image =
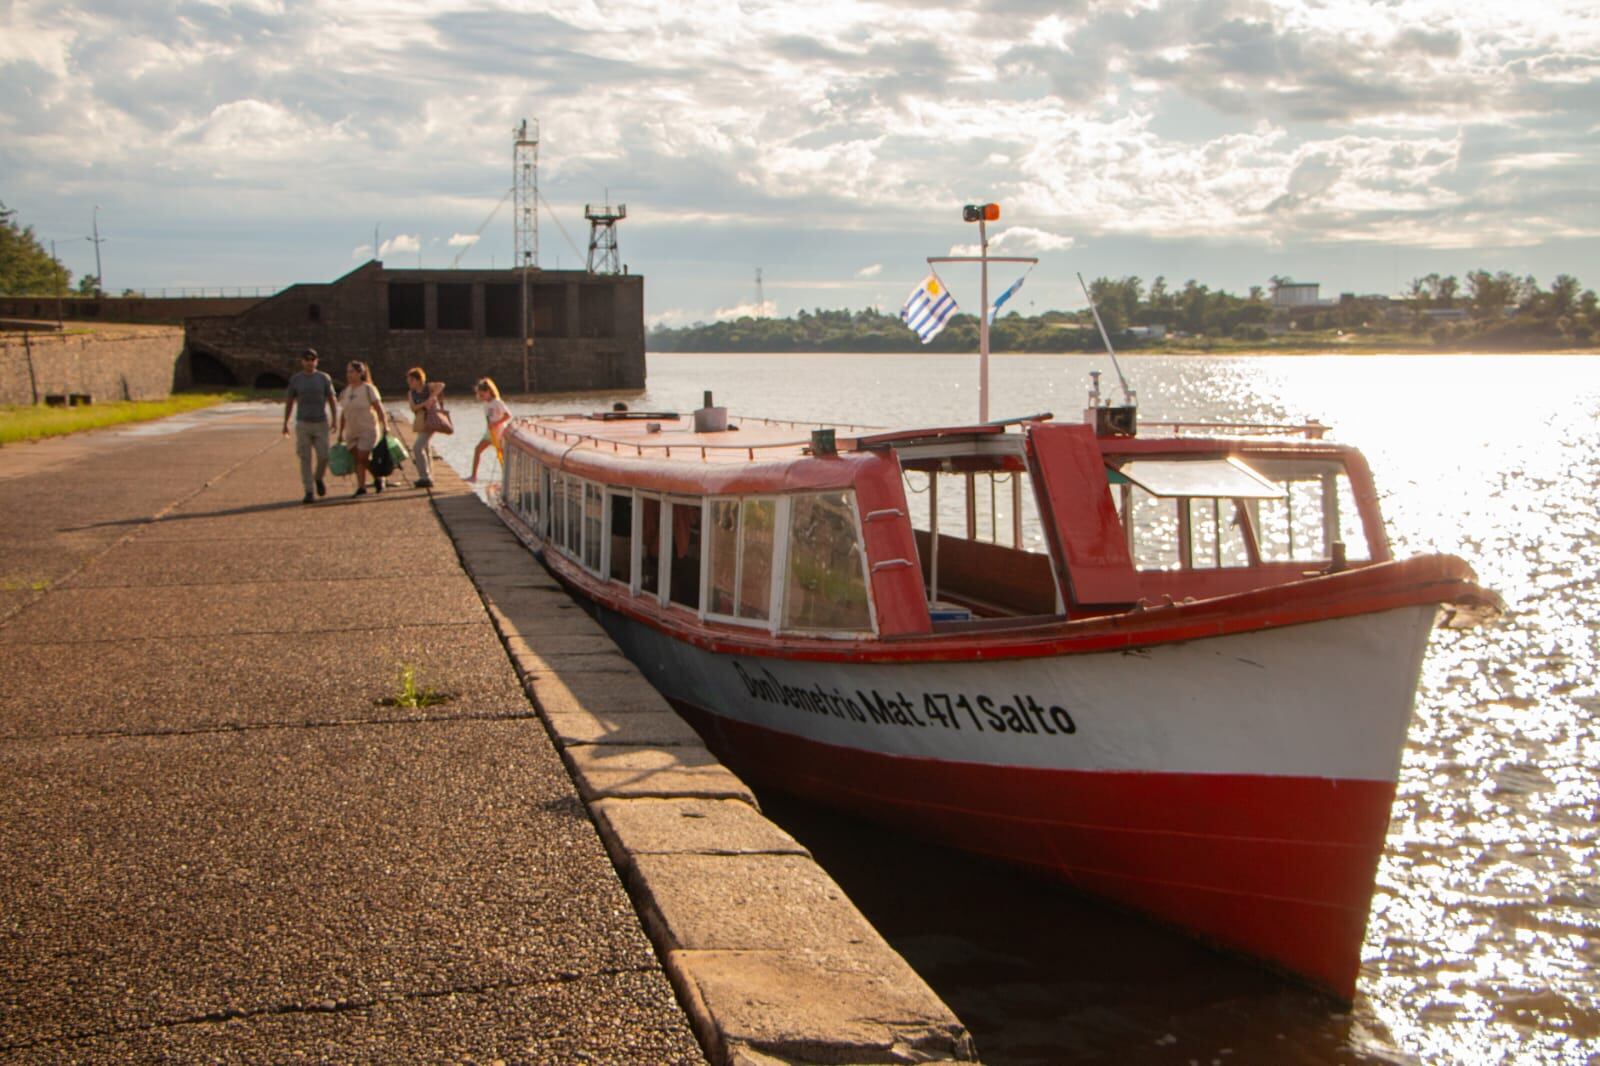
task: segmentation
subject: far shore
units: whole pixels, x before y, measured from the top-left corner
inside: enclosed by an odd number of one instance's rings
[[[1495,351],[1469,350],[1401,349],[1351,346],[1335,348],[1231,349],[1133,349],[1116,352],[1118,358],[1190,356],[1203,357],[1314,357],[1318,356],[1391,357],[1467,357],[1586,356],[1600,355],[1600,348],[1577,348]],[[775,352],[735,351],[647,351],[648,356],[689,356],[712,355],[748,356],[799,355],[834,355],[854,358],[903,357],[927,358],[931,357],[968,358],[978,356],[978,352],[869,351],[865,352],[806,350]],[[1106,355],[1104,351],[1041,352],[1016,351],[991,351],[990,357],[1094,357]]]

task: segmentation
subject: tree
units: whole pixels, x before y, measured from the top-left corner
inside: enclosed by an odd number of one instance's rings
[[[14,220],[15,213],[0,202],[0,293],[16,295],[53,294],[66,288],[70,281],[70,272],[61,267],[44,249],[35,237],[31,227],[19,227]]]
[[[1578,280],[1570,275],[1564,273],[1557,276],[1553,282],[1549,294],[1553,313],[1559,316],[1568,314],[1577,304],[1580,284]]]
[[[93,296],[97,295],[99,287],[99,279],[94,275],[89,275],[85,274],[80,280],[76,288],[77,294],[87,296]]]

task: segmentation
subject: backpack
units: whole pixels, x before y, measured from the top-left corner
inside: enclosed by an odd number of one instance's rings
[[[387,432],[374,448],[368,458],[369,468],[376,477],[387,477],[394,473],[395,467],[395,458],[389,447]]]

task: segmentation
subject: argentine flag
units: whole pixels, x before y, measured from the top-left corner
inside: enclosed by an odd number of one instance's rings
[[[917,333],[924,344],[929,343],[944,327],[957,308],[956,302],[934,273],[930,273],[910,295],[901,311],[901,317],[908,327]]]

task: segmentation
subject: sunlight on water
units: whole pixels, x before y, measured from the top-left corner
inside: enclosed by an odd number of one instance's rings
[[[1333,427],[1331,438],[1361,448],[1373,469],[1396,555],[1444,551],[1463,556],[1507,602],[1507,617],[1484,629],[1436,633],[1426,663],[1368,931],[1351,1051],[1395,1062],[1592,1062],[1600,1053],[1600,734],[1597,730],[1600,582],[1592,569],[1600,555],[1600,359],[1577,357],[1142,357],[1123,359],[1145,420],[1321,421]],[[691,410],[707,388],[736,414],[887,425],[976,420],[976,357],[651,355],[649,392],[625,397],[634,408]],[[993,417],[1053,411],[1060,421],[1080,418],[1090,369],[1103,369],[1102,392],[1116,399],[1116,377],[1104,357],[1007,357],[991,361]],[[482,424],[470,411],[441,451],[463,471]],[[615,397],[598,395],[516,407],[518,411],[602,409]]]

